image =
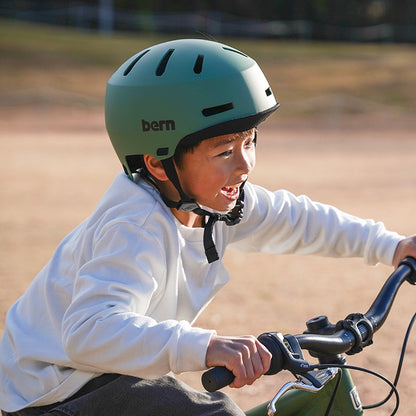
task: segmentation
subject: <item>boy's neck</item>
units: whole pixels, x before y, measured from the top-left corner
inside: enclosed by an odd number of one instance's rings
[[[192,212],[188,212],[180,211],[174,208],[170,208],[174,216],[185,226],[194,228],[198,227],[202,227],[202,217]]]

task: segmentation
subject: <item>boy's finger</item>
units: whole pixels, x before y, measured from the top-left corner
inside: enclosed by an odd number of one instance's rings
[[[261,357],[263,368],[263,374],[267,372],[269,370],[271,363],[272,355],[268,349],[262,344],[259,342],[260,345],[258,349],[260,357]]]

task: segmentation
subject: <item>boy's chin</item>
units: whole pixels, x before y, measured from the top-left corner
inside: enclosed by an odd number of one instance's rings
[[[223,209],[214,208],[201,204],[200,203],[201,208],[209,212],[221,214],[226,214],[230,211],[233,210],[236,205],[236,202],[229,204],[229,206],[227,207],[220,207]]]

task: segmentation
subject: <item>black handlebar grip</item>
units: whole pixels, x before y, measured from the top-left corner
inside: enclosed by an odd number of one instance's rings
[[[213,392],[222,388],[228,385],[233,381],[235,377],[233,373],[225,367],[214,367],[204,373],[201,378],[203,386],[208,392]]]
[[[204,373],[201,378],[203,386],[208,392],[213,392],[231,384],[235,377],[233,373],[225,367],[220,366],[212,368]],[[283,368],[283,355],[279,344],[275,338],[275,333],[264,333],[259,336],[258,340],[271,352],[272,356],[270,367],[266,375],[272,375],[280,372]]]
[[[407,257],[403,260],[402,260],[399,266],[403,264],[407,265],[411,270],[411,272],[407,278],[407,281],[412,284],[415,285],[416,285],[416,259],[412,257]]]

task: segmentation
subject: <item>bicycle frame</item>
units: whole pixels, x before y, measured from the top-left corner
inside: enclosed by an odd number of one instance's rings
[[[300,390],[290,390],[281,397],[276,404],[276,416],[320,416],[324,415],[332,396],[338,378],[334,378],[318,392],[314,393]],[[342,369],[342,377],[329,415],[358,416],[363,414],[361,403],[350,373],[348,369]],[[267,409],[269,401],[246,412],[246,416],[267,416]]]

